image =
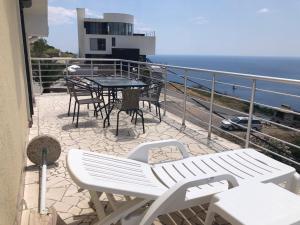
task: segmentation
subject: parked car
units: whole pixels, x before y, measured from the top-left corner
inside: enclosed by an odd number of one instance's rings
[[[221,124],[221,128],[226,129],[231,131],[234,130],[243,130],[247,129],[248,123],[248,117],[234,117],[234,118],[227,120],[222,120]],[[260,120],[253,118],[252,121],[252,129],[259,131],[262,129],[262,124]]]

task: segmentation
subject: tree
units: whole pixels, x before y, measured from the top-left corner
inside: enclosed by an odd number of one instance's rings
[[[40,64],[41,74],[39,74],[38,70],[39,72],[38,64],[34,63],[33,64],[34,76],[34,80],[37,82],[41,82],[44,92],[48,92],[49,91],[49,87],[56,81],[62,78],[64,72],[65,66],[66,65],[62,63],[57,61],[51,61],[51,63],[48,62],[50,61],[44,60],[40,60]],[[60,50],[48,44],[46,40],[41,38],[36,41],[32,43],[30,47],[31,57],[40,58],[64,57],[72,57],[72,58],[76,57],[76,55],[70,52],[63,52]],[[41,79],[40,81],[40,77],[41,75]]]

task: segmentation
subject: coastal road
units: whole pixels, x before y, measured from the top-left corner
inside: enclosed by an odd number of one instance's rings
[[[186,110],[186,120],[192,123],[201,127],[208,128],[209,115],[209,111],[210,103],[204,101],[200,99],[193,100],[189,98],[187,101]],[[183,117],[184,102],[184,98],[183,94],[172,91],[167,91],[167,111],[172,113],[176,115],[181,118]],[[238,114],[228,109],[225,109],[219,106],[214,105],[214,112],[212,120],[212,124],[217,127],[221,127],[221,121],[224,119],[228,119],[236,116],[240,116],[243,114]],[[230,131],[235,135],[237,135],[244,139],[246,132],[240,131]],[[163,102],[162,105],[163,108]]]

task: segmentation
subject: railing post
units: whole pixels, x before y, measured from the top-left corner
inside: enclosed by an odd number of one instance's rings
[[[250,136],[252,124],[253,114],[254,103],[256,90],[256,80],[253,80],[252,83],[252,88],[250,104],[249,111],[248,124],[246,136],[245,148],[248,148],[249,146]]]
[[[215,74],[213,74],[212,79],[211,91],[210,106],[209,120],[208,129],[208,138],[210,141],[211,137],[212,127],[213,109],[214,100],[215,84]]]
[[[184,72],[184,92],[183,107],[183,112],[182,123],[182,127],[185,127],[186,114],[186,110],[187,96],[187,82],[188,72],[186,69]]]
[[[42,94],[42,83],[41,68],[41,64],[39,59],[38,64],[38,68],[39,78],[40,90],[40,94]]]
[[[66,60],[66,76],[69,76],[68,65],[68,60]]]
[[[138,69],[137,73],[138,75],[138,79],[140,79],[140,64],[138,64],[138,68],[136,69]]]
[[[122,78],[123,68],[123,64],[121,60],[120,62],[120,75]]]
[[[152,67],[150,65],[149,76],[149,77],[152,84]]]
[[[163,115],[166,116],[167,99],[167,67],[165,67],[164,70],[163,74],[164,80],[164,108]]]
[[[91,59],[91,73],[92,79],[94,76],[94,72],[93,61]]]
[[[114,75],[116,78],[116,60],[114,60]]]
[[[127,67],[128,71],[128,77],[130,80],[130,63],[128,62],[127,66],[128,64],[128,69]]]

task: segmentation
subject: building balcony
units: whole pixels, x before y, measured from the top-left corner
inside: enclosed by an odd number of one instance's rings
[[[87,190],[80,189],[71,179],[66,168],[66,156],[70,149],[80,149],[117,156],[124,157],[139,144],[146,142],[169,139],[176,139],[185,144],[190,154],[194,156],[220,152],[243,148],[246,146],[253,147],[295,167],[299,165],[297,161],[286,154],[276,152],[270,148],[271,143],[270,139],[263,139],[263,135],[270,137],[269,124],[264,124],[263,129],[259,131],[251,129],[251,125],[246,127],[246,131],[228,131],[220,128],[221,122],[220,115],[229,114],[230,109],[225,103],[228,99],[224,97],[220,99],[213,87],[209,90],[197,85],[198,92],[194,94],[195,88],[188,80],[188,74],[196,68],[182,68],[173,66],[134,62],[123,60],[87,59],[58,59],[33,59],[33,79],[36,86],[35,111],[33,118],[33,126],[30,131],[30,138],[43,134],[53,135],[60,143],[62,147],[62,153],[57,163],[48,169],[46,201],[47,207],[54,207],[57,211],[62,223],[69,224],[92,224],[98,220],[93,206],[90,201],[90,196]],[[119,131],[119,135],[115,136],[116,128],[116,110],[111,113],[111,126],[103,129],[103,119],[94,117],[92,108],[81,107],[78,129],[72,122],[72,116],[67,116],[69,96],[66,92],[63,80],[56,79],[55,83],[45,77],[60,78],[67,76],[88,76],[93,77],[105,75],[128,77],[134,79],[141,79],[145,77],[151,81],[160,80],[165,84],[160,97],[160,102],[163,114],[162,123],[158,120],[154,106],[149,110],[148,104],[140,105],[145,115],[145,133],[143,133],[140,119],[136,125],[130,121],[130,116],[125,113],[121,115]],[[207,209],[207,205],[201,205],[191,209],[183,210],[156,218],[155,224],[186,224],[203,224]],[[38,168],[28,162],[25,178],[25,200],[29,209],[37,210],[38,206],[39,175]],[[176,148],[167,147],[159,150],[150,155],[151,163],[161,162],[179,159],[181,155]],[[186,73],[183,73],[183,83],[177,83],[165,77],[175,73],[174,69],[181,69]],[[295,127],[279,124],[275,127],[275,122],[269,121],[278,133],[283,127],[286,133],[289,128],[294,136],[298,131]],[[248,115],[253,116],[254,101],[251,97]],[[214,76],[225,72],[207,71],[212,73],[212,83],[218,82]],[[254,135],[259,132],[260,141],[269,141],[268,145],[257,142]],[[242,75],[247,79],[268,79],[263,77]],[[111,210],[108,201],[104,196],[105,211]],[[229,224],[223,219],[218,217],[215,224]],[[294,147],[292,143],[282,140],[281,144],[277,146],[290,145]],[[78,64],[77,71],[70,70],[68,66]],[[55,68],[48,68],[51,63]],[[121,197],[117,197],[120,201],[125,200]],[[238,115],[244,115],[241,110]],[[250,92],[256,90],[255,86]],[[288,84],[288,80],[282,81]],[[48,81],[52,85],[46,85]],[[232,111],[238,111],[232,107]],[[273,137],[278,141],[279,137]],[[225,110],[221,111],[222,106]]]

